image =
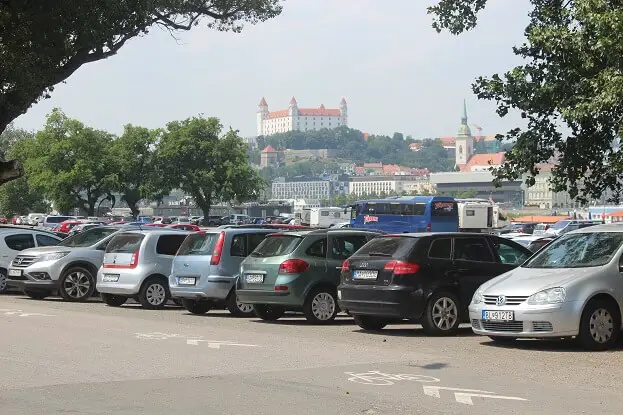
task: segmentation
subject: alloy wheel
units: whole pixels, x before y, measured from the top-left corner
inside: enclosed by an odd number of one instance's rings
[[[437,328],[445,331],[453,328],[458,319],[458,310],[454,301],[447,297],[440,297],[434,304],[432,308],[432,319]]]
[[[5,273],[0,272],[0,293],[6,290],[7,288],[7,277]]]
[[[251,304],[241,302],[237,300],[236,301],[236,305],[240,312],[243,313],[252,313],[253,311],[253,305]]]
[[[86,274],[82,272],[76,271],[68,274],[63,283],[63,289],[67,295],[71,298],[76,299],[80,299],[87,295],[91,287],[91,282],[89,278]]]

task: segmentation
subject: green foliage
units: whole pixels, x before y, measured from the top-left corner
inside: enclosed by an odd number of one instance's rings
[[[513,110],[518,112],[527,123],[527,127],[511,129],[504,137],[517,143],[506,156],[506,163],[494,172],[498,181],[516,179],[527,173],[527,185],[535,184],[534,178],[539,172],[539,163],[557,159],[551,182],[554,191],[569,191],[570,196],[582,202],[592,199],[598,199],[609,190],[613,192],[614,199],[619,201],[622,189],[623,153],[614,142],[618,142],[623,125],[620,115],[623,107],[623,77],[622,72],[623,46],[619,36],[623,31],[623,3],[604,0],[545,1],[531,0],[530,21],[525,31],[526,40],[521,46],[514,48],[514,54],[524,59],[525,63],[510,70],[506,73],[476,80],[473,89],[479,98],[496,101],[498,114],[503,117]],[[438,30],[446,29],[456,34],[475,27],[477,14],[485,5],[487,0],[442,0],[428,10],[435,16],[434,27]]]
[[[454,156],[449,157],[439,140],[425,140],[422,149],[416,152],[410,150],[409,145],[413,141],[404,139],[402,133],[396,133],[391,137],[379,135],[372,135],[365,141],[362,132],[348,127],[339,127],[335,129],[324,129],[316,131],[292,131],[264,137],[258,137],[258,146],[263,149],[266,145],[270,145],[277,149],[337,149],[339,158],[351,160],[357,163],[372,162],[381,162],[385,164],[399,164],[407,167],[426,168],[434,172],[451,170],[454,165]]]
[[[9,124],[5,130],[0,134],[0,158],[6,159],[10,150],[14,144],[24,139],[32,138],[34,133],[25,130],[20,128],[15,127],[13,124]]]
[[[207,118],[195,117],[182,121],[170,122],[163,134],[158,147],[158,162],[170,187],[180,188],[192,196],[207,218],[213,200],[234,200],[240,202],[256,197],[265,184],[255,170],[248,165],[247,146],[234,129],[222,134],[223,127],[217,118]]]
[[[190,29],[203,21],[210,29],[239,32],[245,22],[253,24],[275,17],[280,14],[282,8],[278,0],[220,0],[216,1],[198,0],[118,0],[8,1],[0,1],[0,106],[0,133],[13,120],[27,111],[32,104],[43,98],[48,98],[55,85],[65,80],[84,64],[107,58],[115,54],[129,39],[146,34],[155,24],[172,32]]]
[[[161,134],[161,130],[153,130],[128,124],[124,129],[124,133],[114,141],[111,150],[117,178],[114,189],[122,194],[122,200],[126,202],[135,217],[139,214],[138,202],[144,199],[153,200],[161,200],[169,190],[164,183],[163,176],[164,172],[158,172],[155,158],[156,148]]]
[[[84,126],[81,122],[69,118],[57,108],[48,117],[44,129],[38,132],[33,140],[24,140],[25,167],[29,186],[38,191],[54,202],[57,211],[68,211],[73,208],[85,209],[89,215],[93,215],[97,201],[104,195],[109,194],[116,182],[115,166],[111,151],[113,138],[110,134]]]
[[[337,163],[331,163],[319,161],[304,161],[287,166],[277,167],[268,167],[261,170],[260,175],[267,183],[278,177],[283,177],[287,179],[291,179],[300,176],[305,176],[316,177],[324,173],[332,174],[336,174],[340,173],[339,167]]]

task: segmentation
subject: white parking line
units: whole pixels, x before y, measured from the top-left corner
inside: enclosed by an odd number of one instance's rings
[[[44,317],[52,317],[56,315],[39,313],[35,313],[25,312],[23,310],[17,309],[0,309],[0,313],[3,313],[4,315],[11,316],[11,315],[21,317],[41,316]]]
[[[187,345],[198,346],[200,342],[207,342],[209,348],[220,349],[221,346],[230,346],[251,347],[259,347],[258,345],[246,344],[235,343],[230,341],[216,341],[204,339],[187,339]]]

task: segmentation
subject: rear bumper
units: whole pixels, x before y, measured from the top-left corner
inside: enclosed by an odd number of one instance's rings
[[[182,285],[178,285],[178,279],[181,275],[172,274],[169,278],[169,287],[172,298],[191,299],[200,299],[225,300],[235,285],[237,280],[237,276],[228,276],[210,275],[197,277],[195,286]]]
[[[340,285],[338,288],[338,304],[342,310],[346,310],[353,315],[366,315],[405,319],[420,319],[424,311],[425,303],[425,297],[423,291],[412,287],[390,286],[368,286]]]
[[[273,291],[259,290],[237,289],[236,292],[239,301],[244,303],[253,304],[267,304],[289,306],[300,306],[290,291]]]

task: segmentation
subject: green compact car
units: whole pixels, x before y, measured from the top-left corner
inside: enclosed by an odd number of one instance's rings
[[[344,261],[370,240],[382,234],[364,230],[348,229],[322,230],[285,232],[270,235],[242,262],[237,289],[238,300],[244,303],[252,304],[256,315],[263,320],[274,321],[283,316],[286,311],[302,311],[309,322],[318,324],[331,322],[340,310],[337,303],[337,287],[340,282],[341,268]]]

